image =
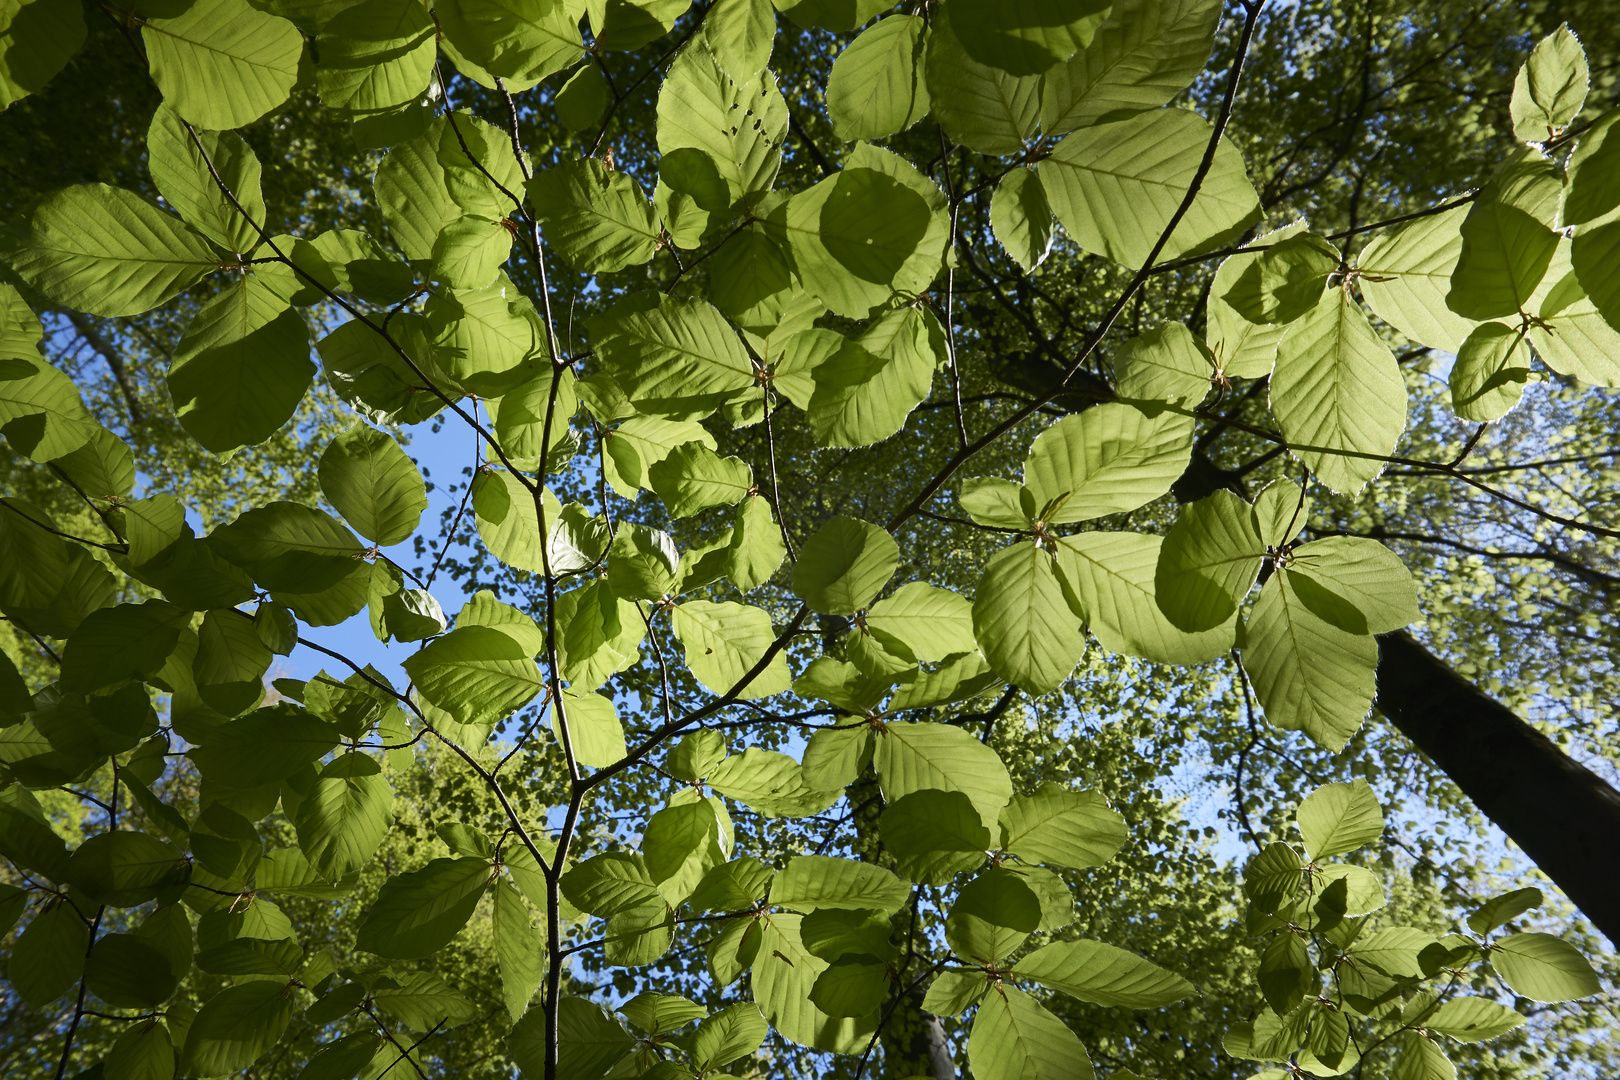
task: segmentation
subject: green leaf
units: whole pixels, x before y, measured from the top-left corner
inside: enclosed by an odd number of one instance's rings
[[[303,962],[303,951],[296,941],[286,938],[271,940],[241,937],[205,948],[196,958],[197,966],[204,971],[215,974],[234,975],[278,974],[289,977],[297,973]]]
[[[295,1001],[290,985],[277,980],[247,982],[224,989],[205,1002],[190,1024],[181,1061],[181,1072],[199,1076],[221,1076],[248,1068],[280,1040],[290,1023]]]
[[[869,608],[865,621],[865,630],[881,642],[886,650],[908,654],[918,660],[932,662],[975,650],[971,603],[957,593],[919,581],[909,583]]]
[[[481,858],[434,859],[418,870],[391,877],[382,887],[358,928],[356,942],[361,949],[390,959],[409,959],[429,956],[450,942],[468,921],[493,876],[489,861]]]
[[[787,554],[781,531],[772,514],[770,502],[757,494],[743,499],[738,507],[735,527],[732,531],[728,552],[726,575],[741,591],[748,592],[768,582]]]
[[[258,704],[264,693],[263,677],[268,670],[274,655],[261,639],[253,621],[234,609],[217,609],[207,613],[198,629],[198,646],[192,667],[198,692],[208,706],[227,716],[239,715]]]
[[[582,131],[592,125],[600,118],[608,103],[609,91],[600,69],[595,64],[584,64],[557,91],[555,101],[558,117],[564,125],[574,131]]]
[[[990,155],[1015,155],[1036,138],[1040,132],[1042,79],[1037,76],[1017,77],[973,58],[955,32],[949,7],[936,12],[928,37],[925,70],[933,111],[942,128],[955,140],[980,153]]]
[[[500,278],[492,286],[472,291],[437,291],[423,308],[433,340],[433,360],[454,383],[472,392],[499,396],[527,378],[546,352],[545,332],[526,299],[517,296],[509,283]]]
[[[1452,407],[1459,418],[1476,422],[1494,421],[1501,418],[1519,402],[1526,384],[1533,378],[1524,332],[1497,322],[1489,322],[1478,325],[1458,350],[1450,375]]]
[[[666,458],[648,468],[648,479],[653,490],[665,503],[671,516],[677,518],[691,516],[711,507],[733,505],[749,494],[754,485],[751,468],[738,457],[721,458],[701,442],[694,441],[675,448]]]
[[[572,264],[588,273],[609,273],[649,261],[655,253],[660,231],[655,210],[632,177],[627,173],[608,171],[597,159],[567,159],[555,167],[538,172],[527,187],[547,241]]]
[[[401,979],[399,986],[372,991],[378,1007],[391,1015],[413,1031],[430,1031],[440,1027],[454,1027],[478,1015],[478,1009],[447,983],[432,972],[412,972]]]
[[[175,217],[129,191],[100,184],[87,184],[61,189],[46,197],[35,209],[26,235],[6,252],[7,261],[26,282],[59,304],[88,314],[110,317],[138,314],[160,306],[220,266],[222,261],[201,235]]]
[[[1046,72],[1042,87],[1042,119],[1048,134],[1060,135],[1113,116],[1153,109],[1168,103],[1195,80],[1209,62],[1222,5],[1209,0],[1116,0],[1107,19],[1098,27],[1092,41],[1071,58]]]
[[[72,380],[41,358],[0,358],[0,426],[14,449],[39,462],[59,462],[85,447],[99,430],[92,415],[87,411]]]
[[[909,298],[924,292],[940,271],[949,235],[944,193],[904,159],[867,143],[858,143],[845,161],[843,170],[794,197],[787,205],[786,226],[796,262],[805,287],[824,302],[831,312],[863,319],[897,295]]]
[[[1229,651],[1235,640],[1235,608],[1224,623],[1195,633],[1184,632],[1171,622],[1157,601],[1155,577],[1161,557],[1161,537],[1098,531],[1060,538],[1055,549],[1058,573],[1072,601],[1079,604],[1091,633],[1109,650],[1162,663],[1185,665],[1201,663]]]
[[[1422,1026],[1432,1032],[1448,1036],[1462,1043],[1473,1043],[1491,1040],[1523,1025],[1527,1017],[1504,1005],[1481,997],[1461,997],[1447,1001],[1424,1019]]]
[[[1303,888],[1302,872],[1305,865],[1295,850],[1287,844],[1272,843],[1249,861],[1244,870],[1243,891],[1259,911],[1271,913],[1286,909]]]
[[[10,45],[0,66],[0,110],[42,89],[82,47],[86,33],[82,5],[44,0],[22,0],[7,7],[0,19],[0,33]]]
[[[166,102],[196,127],[222,131],[245,126],[283,105],[296,83],[304,39],[292,22],[256,10],[245,0],[197,0],[177,17],[149,19],[141,27],[151,73]]]
[[[975,1017],[967,1045],[969,1061],[978,1080],[1093,1080],[1095,1073],[1079,1039],[1066,1025],[1028,994],[1008,985],[986,996]]]
[[[208,537],[216,553],[249,571],[258,583],[274,591],[310,592],[335,585],[359,570],[368,570],[355,559],[365,550],[345,527],[320,510],[289,502],[275,502],[246,512],[229,524],[218,528]]]
[[[450,713],[460,723],[468,725],[490,724],[506,717],[534,698],[544,687],[544,678],[524,647],[503,632],[489,627],[472,626],[459,628],[435,640],[402,663],[424,699]]]
[[[556,1075],[567,1080],[592,1080],[603,1075],[629,1053],[635,1044],[633,1037],[599,1006],[582,998],[564,997],[557,1004],[558,1061]],[[505,1045],[508,1054],[530,1080],[536,1080],[546,1074],[545,1011],[536,1009],[529,1011],[512,1030]]]
[[[1601,988],[1598,977],[1585,957],[1573,946],[1551,935],[1542,933],[1522,933],[1507,936],[1494,944],[1488,954],[1493,967],[1507,985],[1517,994],[1535,1001],[1554,1002],[1575,1000],[1599,993]]]
[[[1567,172],[1567,191],[1561,212],[1563,225],[1581,225],[1596,221],[1620,204],[1620,180],[1616,179],[1615,167],[1620,161],[1620,138],[1615,135],[1620,118],[1620,111],[1611,110],[1603,115],[1583,133],[1568,161]]]
[[[1530,340],[1540,358],[1555,371],[1601,387],[1620,385],[1620,333],[1600,311],[1573,271],[1563,276],[1549,291],[1540,308],[1539,322],[1532,322],[1528,330]],[[1597,248],[1586,246],[1590,238],[1584,232],[1571,249],[1572,262],[1577,254],[1587,276],[1591,276],[1594,268],[1586,259],[1596,250],[1598,254],[1597,263],[1603,263],[1602,245],[1620,239],[1620,229],[1595,230]],[[1555,256],[1555,269],[1548,274],[1548,281],[1556,274],[1560,260]]]
[[[69,854],[62,839],[53,831],[34,797],[20,785],[14,784],[0,790],[0,853],[17,868],[37,872],[54,882],[65,882],[69,860]]]
[[[1308,232],[1301,232],[1267,246],[1257,259],[1249,261],[1235,283],[1224,294],[1225,301],[1247,320],[1258,323],[1290,323],[1313,308],[1321,301],[1329,279],[1340,267],[1340,252],[1325,240]]]
[[[147,134],[148,168],[165,201],[201,233],[228,251],[243,253],[255,251],[262,239],[258,226],[265,226],[268,214],[261,190],[261,166],[253,151],[241,137],[231,132],[198,131],[195,138],[169,105],[159,106]],[[221,182],[228,188],[236,204],[221,191]]]
[[[1329,489],[1353,495],[1380,473],[1406,425],[1407,395],[1404,379],[1393,354],[1371,327],[1364,313],[1342,288],[1295,323],[1280,344],[1271,386],[1271,406],[1292,451]]]
[[[1144,335],[1132,339],[1115,359],[1116,391],[1121,398],[1135,402],[1167,402],[1191,409],[1202,403],[1210,388],[1215,364],[1209,350],[1181,323],[1168,323]]]
[[[320,99],[328,108],[359,113],[375,113],[394,109],[417,100],[430,87],[436,55],[435,25],[423,8],[410,0],[364,0],[339,12],[324,27],[317,41],[319,61],[315,74]]]
[[[513,91],[525,89],[574,64],[582,56],[582,41],[579,28],[579,8],[558,0],[514,3],[510,0],[445,0],[434,7],[436,15],[446,36],[466,57],[490,74],[514,82]]]
[[[1115,403],[1096,406],[1058,421],[1036,437],[1024,466],[1024,482],[1034,499],[1037,518],[1050,524],[1069,524],[1138,508],[1167,492],[1186,470],[1192,449],[1192,419],[1169,412],[1152,419],[1130,405]]]
[[[1416,219],[1391,232],[1381,234],[1361,252],[1357,262],[1360,273],[1357,282],[1370,309],[1415,343],[1454,353],[1474,328],[1474,322],[1452,311],[1445,300],[1463,248],[1462,226],[1471,211],[1467,204],[1442,213]]]
[[[536,499],[517,474],[503,470],[479,471],[472,481],[472,502],[481,538],[495,557],[510,566],[533,573],[545,573],[546,546],[542,544]],[[540,494],[545,506],[548,530],[555,532],[560,523],[562,508],[548,488]]]
[[[222,454],[267,440],[291,418],[309,387],[316,369],[309,357],[309,330],[302,316],[259,277],[246,277],[223,291],[200,309],[178,345],[168,373],[168,386],[183,425],[204,447]]]
[[[1093,791],[1072,791],[1048,781],[1033,796],[1015,794],[1000,816],[1000,848],[1026,862],[1077,868],[1101,865],[1113,858],[1129,837],[1125,821],[1100,794]]]
[[[707,1073],[754,1053],[759,1049],[770,1029],[758,1006],[751,1002],[741,1002],[718,1010],[699,1025],[693,1036],[691,1045],[692,1063],[700,1072]]]
[[[696,679],[712,693],[729,694],[765,656],[776,636],[769,615],[762,609],[729,602],[687,601],[671,611],[672,629],[684,648],[687,665]],[[757,699],[788,691],[792,680],[784,653],[778,652],[764,669],[736,690],[739,700]]]
[[[109,500],[116,496],[127,498],[133,491],[136,480],[136,469],[133,454],[128,444],[105,428],[95,426],[81,447],[53,460],[53,465],[67,475],[69,479],[93,499]]]
[[[62,653],[61,684],[65,691],[86,694],[128,680],[141,680],[157,672],[176,646],[190,614],[162,601],[153,600],[142,604],[122,604],[91,613],[69,637]]]
[[[931,103],[922,70],[925,45],[926,24],[920,16],[896,15],[882,20],[862,32],[836,59],[828,79],[826,94],[828,112],[836,135],[845,141],[882,138],[906,130],[928,113]]]
[[[982,1000],[991,988],[991,982],[985,973],[974,971],[942,971],[932,981],[923,1002],[924,1011],[940,1016],[960,1016]]]
[[[1620,221],[1593,228],[1580,229],[1571,247],[1572,263],[1580,285],[1587,293],[1593,306],[1602,313],[1607,325],[1600,340],[1613,337],[1612,328],[1620,319],[1620,282],[1612,269],[1620,263]],[[1605,363],[1606,358],[1588,351],[1583,358],[1586,369],[1593,371],[1605,371],[1604,377],[1595,377],[1590,380],[1604,385],[1616,381],[1612,363]]]
[[[1357,635],[1387,633],[1408,625],[1420,618],[1415,585],[1407,568],[1393,552],[1377,541],[1351,537],[1330,536],[1295,549],[1284,572],[1293,591],[1310,612],[1344,631]]]
[[[770,904],[802,912],[824,909],[855,910],[871,909],[893,914],[906,904],[910,894],[909,887],[891,872],[869,863],[817,855],[803,855],[792,858],[771,884]]]
[[[1231,619],[1257,577],[1264,548],[1251,508],[1232,492],[1220,489],[1208,497],[1186,506],[1161,545],[1154,581],[1155,596],[1160,610],[1173,625],[1190,634],[1216,629]]]
[[[1529,887],[1511,891],[1488,900],[1468,916],[1468,927],[1477,934],[1487,934],[1505,925],[1525,912],[1540,906],[1545,898],[1538,888]]]
[[[670,67],[659,94],[657,106],[657,142],[660,154],[671,155],[690,150],[706,156],[726,186],[731,202],[752,203],[771,188],[778,170],[789,125],[788,109],[772,73],[765,69],[746,76],[729,76],[704,41],[694,41],[685,46]]]
[[[838,31],[851,31],[864,24],[875,15],[892,6],[884,0],[774,0],[776,8],[802,27]]]
[[[1001,676],[1033,695],[1042,695],[1062,685],[1084,654],[1087,645],[1078,618],[1068,605],[1051,555],[1034,543],[1017,543],[1001,550],[988,561],[977,588],[973,609],[974,633],[987,660]]]
[[[1390,1074],[1391,1080],[1455,1080],[1456,1072],[1454,1066],[1435,1042],[1416,1031],[1408,1031],[1403,1037],[1401,1055],[1394,1065]]]
[[[1039,75],[1091,44],[1097,29],[1111,11],[1112,0],[956,0],[951,10],[952,25],[970,56],[980,62],[1016,76]]]
[[[878,734],[874,761],[885,799],[892,802],[919,790],[963,791],[973,802],[986,826],[994,827],[1013,790],[1005,765],[992,749],[960,727],[934,723],[887,722]]]
[[[961,889],[947,916],[945,924],[946,941],[956,955],[985,966],[993,965],[1021,947],[1038,926],[1041,916],[1040,900],[1020,876],[1009,870],[993,867],[982,872]]]
[[[206,779],[230,789],[245,790],[283,781],[330,752],[341,736],[338,728],[286,702],[260,709],[208,731],[203,743],[187,753]]]
[[[1143,264],[1183,200],[1203,158],[1212,133],[1209,124],[1199,116],[1181,109],[1159,109],[1085,128],[1066,137],[1041,167],[1042,183],[1060,222],[1079,246],[1136,269]],[[1247,177],[1240,154],[1223,139],[1193,203],[1158,256],[1163,259],[1222,246],[1252,226],[1259,218],[1258,198]]]
[[[610,917],[658,900],[659,894],[641,856],[623,852],[608,852],[586,860],[562,876],[561,885],[563,895],[575,906],[594,915]]]
[[[799,762],[781,753],[750,747],[741,754],[728,757],[710,772],[707,783],[717,793],[737,800],[764,817],[804,817],[819,813],[833,804],[842,794],[841,790],[819,790],[809,786]]]
[[[1091,1004],[1141,1009],[1162,1007],[1186,997],[1194,991],[1193,985],[1183,978],[1125,950],[1095,940],[1058,941],[1035,951],[1018,962],[1013,972]]]
[[[707,1013],[707,1009],[684,997],[653,992],[644,992],[624,1003],[618,1010],[623,1015],[635,1026],[648,1034],[657,1035],[675,1031],[694,1020],[703,1018]]]
[[[831,519],[803,544],[793,575],[793,589],[812,609],[828,614],[842,615],[851,614],[868,606],[893,575],[898,562],[899,550],[897,543],[881,528],[853,518],[839,516]]]
[[[619,761],[627,753],[624,731],[611,699],[595,694],[579,694],[565,693],[562,703],[568,719],[569,739],[577,763],[591,767],[603,767]],[[551,724],[554,735],[562,742],[556,704],[551,709]]]
[[[1285,931],[1275,936],[1262,952],[1260,963],[1256,971],[1256,980],[1268,1004],[1280,1015],[1286,1015],[1299,1005],[1313,988],[1316,981],[1316,973],[1304,941],[1292,931]]]
[[[1425,974],[1418,958],[1420,953],[1435,942],[1434,937],[1422,931],[1405,927],[1385,927],[1353,943],[1351,952],[1356,961],[1363,962],[1392,977],[1422,978]]]
[[[365,865],[381,844],[391,826],[393,792],[375,760],[363,753],[350,751],[324,766],[313,790],[302,798],[295,816],[300,846],[315,871],[328,880],[337,881]]]
[[[744,857],[720,864],[709,870],[687,901],[692,910],[702,912],[730,912],[750,909],[764,896],[774,877],[774,872],[753,859]]]
[[[516,1021],[520,1018],[541,983],[544,969],[542,936],[539,930],[532,926],[529,908],[518,891],[510,883],[500,882],[495,885],[492,920],[494,945],[501,977],[504,1001],[509,1014]]]
[[[973,801],[964,792],[921,789],[892,800],[882,812],[880,826],[884,847],[894,857],[897,872],[914,881],[938,886],[948,884],[956,874],[981,867],[993,843],[991,834]]]
[[[106,1080],[164,1080],[175,1075],[176,1061],[175,1050],[168,1027],[160,1020],[153,1020],[127,1026],[116,1040],[103,1064],[103,1074]]]
[[[918,306],[894,310],[875,320],[858,340],[845,342],[813,370],[814,389],[806,410],[818,445],[828,447],[867,446],[887,438],[901,430],[912,411],[926,399],[932,386],[934,372],[944,353],[944,331],[933,315]]]
[[[596,348],[605,367],[640,411],[703,415],[725,399],[755,384],[754,365],[719,311],[701,301],[683,301],[640,294],[613,307],[600,322]],[[693,434],[671,446],[700,436]],[[712,439],[704,438],[712,450]]]
[[[1359,778],[1350,783],[1330,783],[1317,788],[1301,802],[1297,812],[1298,823],[1308,851],[1313,862],[1348,853],[1377,840],[1382,836],[1384,822],[1381,808],[1367,781]]]
[[[704,19],[703,28],[705,39],[720,65],[735,77],[749,76],[763,69],[770,60],[776,32],[775,12],[770,0],[717,0],[710,7]]]
[[[322,492],[358,533],[379,546],[388,546],[402,542],[414,533],[422,512],[428,505],[424,483],[413,462],[390,435],[360,423],[334,438],[320,459],[318,474]]]
[[[424,134],[392,148],[377,169],[374,186],[377,202],[394,240],[407,258],[413,260],[430,260],[437,237],[443,227],[461,216],[463,211],[452,198],[446,184],[446,169],[440,162],[439,147],[446,136],[453,138],[446,121],[438,116]]]
[[[8,978],[15,992],[34,1009],[42,1009],[65,994],[78,983],[85,966],[89,935],[84,919],[64,900],[48,907],[33,919],[16,938],[9,957]]]
[[[809,1000],[817,1008],[833,1017],[860,1017],[880,1008],[888,996],[890,984],[884,962],[868,955],[846,955],[830,961],[827,969],[820,974],[811,988]]]
[[[1280,728],[1303,731],[1319,745],[1332,752],[1340,751],[1360,726],[1372,703],[1378,655],[1376,641],[1370,636],[1349,633],[1313,614],[1295,589],[1289,574],[1276,574],[1266,584],[1248,616],[1242,662],[1268,719]]]
[[[832,962],[844,956],[861,956],[886,960],[898,959],[899,949],[890,941],[893,931],[890,916],[866,910],[824,909],[809,913],[801,925],[801,938],[807,948],[815,955]]]
[[[839,1053],[861,1053],[878,1025],[878,1010],[856,1018],[833,1018],[819,1008],[810,996],[821,974],[829,967],[828,962],[808,952],[801,939],[801,916],[779,912],[763,923],[751,981],[754,998],[777,1033],[797,1043]]]
[[[1562,191],[1555,162],[1528,148],[1502,164],[1474,202],[1461,226],[1463,245],[1445,302],[1453,311],[1477,321],[1529,311],[1531,297],[1544,276],[1559,241],[1553,228]]]
[[[1589,84],[1588,64],[1580,42],[1565,23],[1538,43],[1516,77],[1510,103],[1510,113],[1515,137],[1527,142],[1544,142],[1571,123],[1579,113],[1587,95]]]
[[[993,233],[1011,258],[1027,273],[1032,273],[1045,259],[1051,248],[1055,234],[1055,221],[1038,173],[1030,168],[1013,169],[999,183],[992,198],[990,216]]]

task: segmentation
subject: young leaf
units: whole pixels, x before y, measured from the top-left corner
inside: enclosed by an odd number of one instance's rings
[[[649,261],[656,250],[660,230],[655,210],[631,175],[609,170],[595,159],[568,157],[554,167],[536,173],[527,188],[548,241],[572,264],[588,273],[609,273]]]
[[[495,887],[492,920],[494,944],[501,976],[504,1001],[509,1015],[516,1021],[520,1019],[541,982],[544,970],[541,932],[532,926],[530,912],[520,893],[510,884],[501,881]]]
[[[315,74],[317,91],[327,108],[361,113],[379,113],[416,101],[428,88],[435,62],[435,26],[425,10],[407,0],[364,0],[340,11],[326,23],[317,41],[319,61]]]
[[[405,660],[403,664],[424,699],[448,711],[459,723],[470,725],[490,724],[512,713],[536,696],[545,685],[539,669],[522,646],[501,631],[485,627],[461,627],[439,638]]]
[[[1018,154],[1027,142],[1033,141],[1040,133],[1042,79],[1038,76],[1017,76],[972,58],[950,23],[951,9],[943,8],[936,14],[928,36],[925,70],[934,116],[954,140],[987,156]]]
[[[750,1055],[759,1049],[769,1031],[768,1025],[758,1006],[751,1002],[742,1002],[719,1010],[704,1020],[693,1035],[691,1047],[692,1063],[699,1071],[706,1073]]]
[[[1210,496],[1187,506],[1162,543],[1154,580],[1155,598],[1160,609],[1173,625],[1190,634],[1217,628],[1231,618],[1258,576],[1264,549],[1251,509],[1237,496],[1223,489]]]
[[[1461,226],[1463,245],[1446,300],[1448,307],[1467,318],[1479,320],[1510,316],[1529,309],[1531,297],[1542,280],[1559,242],[1554,229],[1561,192],[1555,162],[1528,148],[1502,164],[1474,202]]]
[[[1441,213],[1418,218],[1391,232],[1379,234],[1359,255],[1357,284],[1372,311],[1411,340],[1430,347],[1454,353],[1474,328],[1474,321],[1456,313],[1445,302],[1463,246],[1461,229],[1471,210],[1467,204]]]
[[[1533,378],[1524,332],[1498,322],[1486,322],[1476,327],[1459,349],[1450,374],[1451,404],[1459,418],[1477,423],[1498,420],[1517,405],[1527,384]]]
[[[1527,142],[1544,142],[1569,124],[1579,113],[1587,95],[1589,84],[1589,69],[1581,43],[1565,23],[1538,43],[1516,76],[1509,109],[1515,137]]]
[[[299,843],[315,872],[334,882],[365,865],[381,844],[393,822],[393,792],[376,761],[364,753],[352,752],[342,755],[324,767],[313,791],[301,799],[296,816]]]
[[[934,723],[888,722],[879,730],[874,761],[885,799],[892,801],[925,789],[963,792],[972,800],[987,828],[993,828],[1013,792],[1005,765],[994,751],[960,727]]]
[[[924,788],[890,801],[880,817],[880,829],[885,848],[894,857],[897,871],[913,881],[939,886],[947,884],[959,873],[981,867],[992,844],[991,834],[972,800],[961,791],[944,791]]]

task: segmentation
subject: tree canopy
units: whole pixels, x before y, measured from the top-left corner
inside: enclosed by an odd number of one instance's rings
[[[1607,5],[1360,0],[919,0],[11,0],[0,5],[0,434],[0,945],[7,1075],[157,1080],[181,1077],[886,1078],[1480,1078],[1610,1074],[1620,894],[1617,694],[1620,168],[1615,27]]]

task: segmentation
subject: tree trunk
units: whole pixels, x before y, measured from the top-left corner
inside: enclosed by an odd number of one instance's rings
[[[1481,691],[1402,630],[1379,636],[1380,657],[1377,673],[1378,708],[1544,871],[1611,942],[1620,947],[1620,862],[1613,853],[1620,836],[1620,791],[1574,760],[1503,705]]]

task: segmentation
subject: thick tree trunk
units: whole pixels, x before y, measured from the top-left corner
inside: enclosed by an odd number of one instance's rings
[[[1620,791],[1570,757],[1506,707],[1478,689],[1404,631],[1379,636],[1380,658],[1377,674],[1377,704],[1381,711],[1550,877],[1611,942],[1620,947],[1620,860],[1615,857],[1620,838]]]

